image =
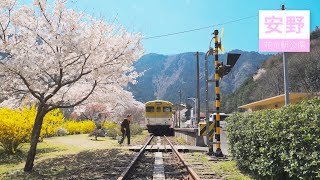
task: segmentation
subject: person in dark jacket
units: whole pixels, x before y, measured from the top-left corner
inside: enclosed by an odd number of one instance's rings
[[[126,117],[121,124],[121,128],[122,136],[121,141],[120,139],[119,144],[122,144],[126,136],[127,138],[127,144],[130,145],[130,122],[132,118],[132,117],[130,114],[126,116]]]

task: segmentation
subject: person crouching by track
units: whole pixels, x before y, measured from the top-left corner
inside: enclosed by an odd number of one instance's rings
[[[120,139],[119,144],[122,144],[125,138],[126,135],[127,139],[127,144],[130,145],[130,122],[132,118],[133,117],[129,114],[128,114],[121,124],[121,128],[122,136],[121,141]]]

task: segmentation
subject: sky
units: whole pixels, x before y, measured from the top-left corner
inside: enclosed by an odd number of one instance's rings
[[[220,31],[223,26],[224,29],[224,35],[222,39],[226,52],[236,49],[248,51],[258,51],[259,34],[258,33],[259,26],[258,17],[259,10],[276,10],[280,9],[283,3],[287,10],[310,10],[310,29],[314,30],[316,26],[320,26],[320,0],[219,0],[123,0],[74,0],[70,7],[79,11],[82,11],[99,18],[101,17],[110,22],[116,22],[122,25],[130,32],[141,32],[145,39],[141,40],[146,54],[149,53],[155,53],[169,55],[187,52],[206,52],[209,47],[209,43],[212,37],[212,33],[216,28]],[[157,38],[149,38],[155,36],[191,30],[206,27],[214,25],[219,25],[195,31]],[[20,2],[26,3],[31,0],[20,0]]]

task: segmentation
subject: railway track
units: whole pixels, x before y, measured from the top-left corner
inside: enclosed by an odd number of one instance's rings
[[[141,147],[140,150],[125,170],[120,176],[117,180],[128,179],[174,179],[193,179],[198,180],[200,178],[191,167],[185,160],[175,147],[169,140],[168,138],[164,137],[155,136],[151,136],[148,140],[146,144]],[[157,145],[163,145],[166,147],[170,146],[170,151],[160,152],[154,152],[146,151],[146,147],[150,144]]]

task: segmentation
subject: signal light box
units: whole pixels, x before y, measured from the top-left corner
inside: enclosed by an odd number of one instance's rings
[[[310,52],[310,10],[259,10],[259,51],[262,52]]]

